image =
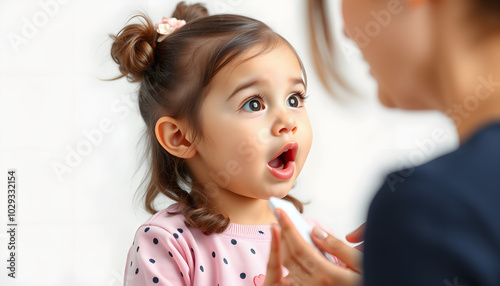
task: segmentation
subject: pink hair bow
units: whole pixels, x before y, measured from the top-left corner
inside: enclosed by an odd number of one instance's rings
[[[166,37],[185,25],[187,23],[183,20],[179,20],[176,18],[168,18],[164,17],[161,23],[156,24],[156,30],[160,35],[157,40],[157,42],[159,42],[163,41]]]

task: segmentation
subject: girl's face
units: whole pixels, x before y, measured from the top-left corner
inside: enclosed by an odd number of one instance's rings
[[[207,97],[201,107],[202,138],[196,145],[197,154],[186,162],[197,181],[202,183],[207,191],[216,189],[215,184],[222,192],[247,198],[267,199],[271,196],[282,197],[288,193],[304,164],[312,143],[312,131],[304,103],[305,87],[299,62],[293,51],[283,43],[269,51],[256,56],[261,47],[252,48],[219,71],[209,84]],[[214,199],[214,192],[207,195]]]
[[[412,3],[417,0],[349,0],[343,2],[343,13],[345,24],[345,32],[347,36],[354,40],[361,50],[365,59],[370,65],[372,74],[378,82],[378,95],[381,102],[388,107],[397,107],[407,109],[426,109],[436,107],[436,100],[433,96],[436,74],[433,67],[436,63],[433,46],[432,23],[427,5],[416,7]]]

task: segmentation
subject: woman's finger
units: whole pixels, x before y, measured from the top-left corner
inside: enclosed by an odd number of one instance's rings
[[[280,285],[283,276],[281,259],[280,246],[280,238],[281,238],[279,226],[274,223],[271,227],[272,238],[271,245],[270,253],[268,262],[265,283],[264,281],[264,286],[269,286]]]
[[[366,223],[363,223],[362,225],[357,228],[357,229],[349,234],[346,235],[346,240],[352,243],[361,243],[354,247],[354,248],[360,251],[363,251],[364,245],[364,235]]]
[[[319,251],[311,245],[305,241],[285,212],[280,209],[276,209],[277,216],[280,217],[279,222],[281,230],[282,251],[285,257],[284,264],[292,273],[292,269],[288,267],[294,267],[293,271],[296,272],[300,271],[307,275],[311,275],[318,266],[318,260],[324,259],[323,260],[327,261]]]
[[[349,234],[346,235],[346,240],[349,242],[354,243],[358,243],[363,242],[365,229],[366,223],[364,223],[360,226],[354,231]]]
[[[360,251],[353,248],[349,246],[342,241],[336,238],[328,233],[322,229],[318,227],[314,227],[311,236],[313,241],[322,251],[327,252],[334,255],[347,265],[347,267],[355,271],[356,272],[361,273],[362,271],[361,260],[362,262],[362,254]]]
[[[283,265],[288,268],[289,274],[286,278],[294,285],[306,286],[313,285],[337,285],[341,286],[346,285],[350,286],[355,285],[360,285],[361,278],[360,274],[348,269],[334,264],[327,260],[316,248],[305,241],[284,211],[275,209],[281,228],[281,250]]]

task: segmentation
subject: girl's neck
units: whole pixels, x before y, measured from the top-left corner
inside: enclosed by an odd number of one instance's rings
[[[269,208],[267,200],[251,198],[242,196],[226,190],[220,190],[216,198],[213,199],[212,205],[216,212],[226,215],[230,218],[230,222],[233,223],[247,225],[267,225],[277,222],[270,208]]]

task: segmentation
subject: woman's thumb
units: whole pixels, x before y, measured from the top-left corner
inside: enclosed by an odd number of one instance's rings
[[[359,273],[363,272],[362,271],[361,266],[361,262],[362,256],[361,252],[349,246],[342,241],[336,238],[319,227],[315,226],[313,229],[311,237],[315,244],[323,251],[331,254],[335,256],[347,265],[347,267]]]

